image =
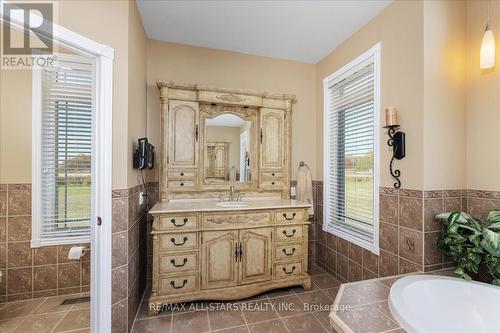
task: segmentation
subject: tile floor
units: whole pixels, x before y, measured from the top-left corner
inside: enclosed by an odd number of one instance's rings
[[[200,302],[184,303],[163,312],[156,316],[147,316],[147,297],[143,300],[133,327],[133,333],[187,333],[218,332],[237,333],[241,332],[290,333],[325,333],[329,332],[336,333],[330,326],[328,318],[329,310],[325,310],[325,306],[331,307],[341,283],[316,265],[310,271],[314,287],[309,291],[304,291],[303,287],[288,288],[272,291],[246,299],[233,302]]]
[[[0,333],[48,333],[57,332],[86,333],[90,332],[90,302],[76,304],[62,305],[61,303],[66,299],[88,296],[86,292],[85,294],[76,294],[36,299],[5,303],[0,305]]]

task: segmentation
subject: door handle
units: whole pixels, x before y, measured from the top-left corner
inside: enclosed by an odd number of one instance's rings
[[[174,267],[182,267],[187,263],[188,259],[186,257],[185,259],[184,257],[183,262],[182,264],[176,264],[175,259],[171,259],[171,261],[170,261]]]
[[[285,267],[283,267],[283,270],[285,274],[289,275],[293,273],[295,271],[296,267],[295,264],[290,271],[287,271]]]
[[[175,285],[175,281],[171,281],[170,283],[173,288],[176,289],[180,289],[184,287],[188,281],[185,279],[184,279],[182,284],[181,286],[177,286]]]
[[[296,215],[295,211],[293,214],[292,212],[292,217],[289,217],[288,218],[287,213],[283,213],[283,217],[287,220],[289,221],[294,219]]]
[[[239,259],[241,263],[242,257],[242,253],[243,255],[242,248],[242,244],[240,241],[239,248]]]
[[[199,132],[198,134],[199,130],[199,129],[198,125],[196,125],[195,130],[195,137],[197,143],[198,141]]]
[[[282,230],[284,231],[282,232],[285,236],[289,238],[294,236],[296,232],[296,229],[294,229],[293,228],[292,233],[291,235],[287,234],[287,231],[286,230]]]
[[[180,246],[185,244],[188,238],[189,237],[183,237],[183,242],[181,243],[177,243],[175,238],[171,238],[170,241],[176,246]]]
[[[238,262],[238,254],[239,256],[238,251],[238,244],[236,241],[235,246],[235,262]]]
[[[297,248],[293,247],[291,252],[289,253],[286,252],[286,249],[282,249],[282,251],[286,256],[290,256],[293,255],[296,250],[296,249]]]
[[[179,227],[183,226],[188,222],[188,218],[184,218],[183,221],[183,223],[181,224],[176,224],[176,219],[171,219],[171,221],[170,221],[175,227]]]

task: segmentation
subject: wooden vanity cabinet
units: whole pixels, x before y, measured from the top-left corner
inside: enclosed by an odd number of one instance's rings
[[[216,211],[192,213],[154,213],[153,233],[153,263],[152,290],[150,300],[150,304],[159,304],[201,300],[233,300],[249,297],[272,289],[302,284],[306,290],[311,287],[310,277],[307,273],[307,256],[308,234],[307,207],[284,209],[264,209],[252,211]],[[285,212],[296,217],[289,220],[277,219]],[[156,306],[150,306],[150,312],[154,315]]]
[[[160,201],[149,211],[154,217],[151,234],[153,247],[152,287],[150,297],[150,313],[155,314],[164,304],[200,300],[235,300],[252,296],[273,289],[301,285],[307,290],[311,288],[311,279],[307,273],[308,253],[308,204],[290,201],[292,104],[296,101],[294,95],[278,94],[248,90],[224,89],[193,84],[178,84],[170,82],[156,82],[160,91],[161,119],[159,178]],[[210,144],[206,130],[209,120],[227,114],[238,117],[246,126],[240,125],[239,141],[226,138],[209,139],[215,142],[228,144]],[[246,200],[262,198],[247,209],[217,205],[216,197],[228,195],[230,185]],[[227,174],[235,159],[230,153],[236,142],[240,150],[239,159],[235,166],[244,175],[242,182],[227,178]]]

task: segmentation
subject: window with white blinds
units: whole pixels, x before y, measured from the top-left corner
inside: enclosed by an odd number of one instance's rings
[[[91,60],[78,56],[60,55],[56,66],[38,69],[33,71],[33,158],[33,229],[32,246],[36,247],[45,245],[78,243],[90,241],[91,191],[93,93],[94,89],[93,66]]]
[[[378,254],[378,230],[379,142],[379,82],[380,46],[377,45],[367,52],[324,80],[325,106],[325,132],[324,139],[325,145],[324,158],[325,162],[324,205],[324,230],[325,230]]]

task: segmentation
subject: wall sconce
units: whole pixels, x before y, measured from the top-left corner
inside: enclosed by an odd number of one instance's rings
[[[488,1],[488,11],[487,22],[484,34],[482,40],[480,51],[480,69],[487,69],[495,66],[495,42],[494,35],[491,29],[490,24],[490,1]]]
[[[389,107],[385,109],[386,122],[386,126],[383,127],[389,130],[388,131],[389,138],[387,142],[388,146],[393,148],[393,154],[389,166],[390,174],[396,181],[394,184],[394,188],[399,189],[401,186],[401,182],[399,178],[401,174],[400,169],[393,169],[393,164],[395,159],[400,160],[405,157],[405,133],[399,130],[400,126],[398,123],[397,114],[397,109],[394,107]]]

